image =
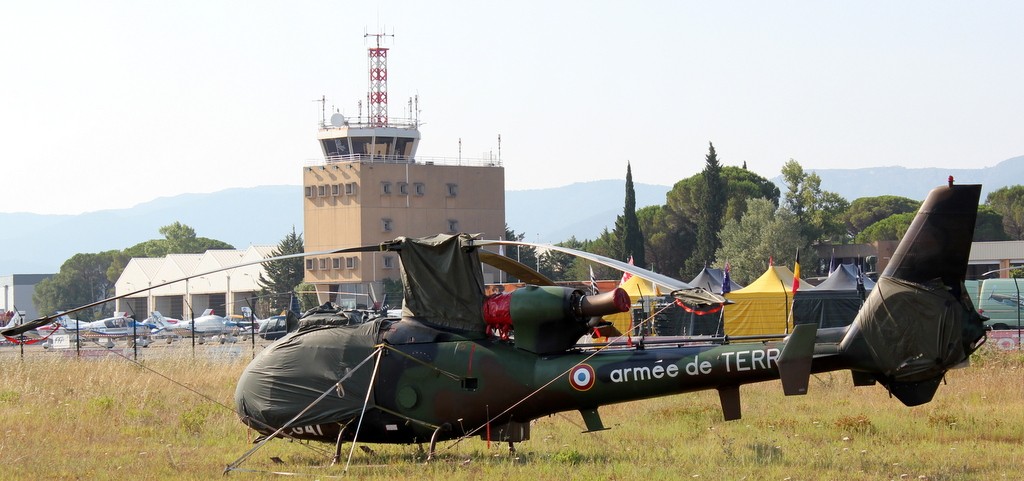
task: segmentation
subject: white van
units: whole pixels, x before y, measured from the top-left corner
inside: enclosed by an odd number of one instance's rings
[[[987,279],[982,282],[977,307],[980,313],[990,319],[984,324],[995,330],[1008,329],[1017,329],[1024,326],[1021,321],[1024,317],[1024,304],[1020,293],[1024,290],[1024,279],[1012,279]]]

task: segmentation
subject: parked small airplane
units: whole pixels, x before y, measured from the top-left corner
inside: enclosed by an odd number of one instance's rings
[[[173,326],[183,322],[179,319],[164,317],[159,311],[152,311],[150,316],[144,321],[154,327],[151,331],[150,338],[154,340],[165,340],[168,345],[182,337],[166,326]]]
[[[235,323],[221,316],[215,314],[213,308],[204,310],[202,315],[191,320],[181,321],[174,323],[165,318],[157,311],[153,311],[151,316],[156,327],[151,333],[157,337],[162,337],[173,335],[183,338],[194,336],[199,344],[203,344],[209,339],[213,338],[223,344],[229,342],[233,343],[238,340],[237,333],[239,326]],[[173,338],[167,337],[169,343]]]
[[[136,321],[124,312],[115,312],[112,317],[90,322],[75,321],[64,327],[65,331],[82,339],[90,340],[103,347],[114,348],[114,340],[123,339],[136,343],[139,347],[147,347],[150,343],[150,337],[153,325]]]

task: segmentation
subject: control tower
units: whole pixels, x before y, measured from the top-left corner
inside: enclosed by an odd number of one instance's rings
[[[377,45],[368,49],[369,90],[367,96],[367,116],[347,117],[338,112],[321,119],[317,136],[324,158],[303,167],[304,203],[304,239],[306,252],[376,244],[403,236],[415,237],[460,232],[479,234],[488,239],[499,239],[505,231],[504,170],[500,158],[474,159],[417,156],[420,139],[417,101],[409,100],[409,118],[388,117],[387,72],[388,49],[380,46],[384,34],[373,34]],[[368,304],[367,293],[383,294],[383,279],[399,279],[400,272],[397,253],[371,252],[305,258],[304,280],[316,286],[321,302],[328,300],[345,303]],[[485,271],[485,282],[497,282],[497,272]]]

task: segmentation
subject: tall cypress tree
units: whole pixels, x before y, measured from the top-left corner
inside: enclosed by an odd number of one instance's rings
[[[700,198],[702,202],[698,209],[697,237],[694,253],[686,265],[686,270],[695,275],[706,263],[714,260],[715,253],[720,245],[718,234],[721,229],[726,205],[726,198],[725,185],[721,176],[721,167],[713,144],[709,141],[709,151],[706,157],[706,165],[701,174],[703,179]]]
[[[622,261],[632,257],[636,266],[647,267],[644,252],[644,239],[636,213],[636,206],[635,193],[630,165],[627,161],[627,168],[625,192],[625,202],[623,214],[617,218],[614,231],[621,247]]]

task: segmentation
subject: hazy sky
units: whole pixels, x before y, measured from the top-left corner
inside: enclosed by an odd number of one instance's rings
[[[425,1],[294,2],[268,1],[4,1],[0,8],[0,212],[73,213],[130,206],[161,196],[270,184],[301,184],[301,166],[322,157],[315,138],[322,94],[329,107],[353,117],[368,88],[365,32],[388,31],[390,116],[404,116],[408,98],[419,94],[423,137],[419,155],[456,157],[461,137],[463,157],[497,156],[499,134],[508,190],[544,188],[591,180],[624,178],[628,160],[636,182],[670,185],[701,170],[710,140],[724,165],[741,165],[772,178],[790,157],[808,168],[889,166],[984,167],[1024,153],[1024,1],[783,2]]]

